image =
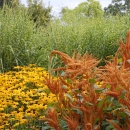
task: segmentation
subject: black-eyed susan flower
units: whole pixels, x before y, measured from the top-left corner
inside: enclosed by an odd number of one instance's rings
[[[34,122],[37,118],[41,116],[41,110],[43,115],[44,114],[48,104],[49,104],[55,100],[56,102],[56,97],[50,92],[47,86],[43,83],[44,77],[48,75],[48,73],[44,68],[40,67],[36,67],[34,64],[24,67],[20,66],[14,67],[14,71],[7,72],[3,74],[0,74],[0,87],[1,85],[0,94],[0,129],[4,129],[6,126],[6,129],[10,128],[14,129],[18,127],[19,127],[19,125],[23,124],[27,125],[29,121],[30,122],[34,123]],[[4,122],[5,124],[2,123]]]

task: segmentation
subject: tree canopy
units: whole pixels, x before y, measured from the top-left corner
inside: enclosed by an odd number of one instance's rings
[[[73,17],[84,18],[88,18],[99,17],[103,16],[103,12],[104,13],[99,2],[94,0],[88,0],[85,2],[83,2],[78,5],[78,6],[73,9],[69,9],[68,7],[63,7],[61,11],[61,14],[62,18],[67,18],[69,15],[73,20]]]
[[[20,0],[0,0],[0,7],[3,7],[4,4],[8,5],[10,7],[15,7],[19,5],[20,4]]]
[[[110,14],[115,16],[116,15],[123,15],[127,13],[130,13],[130,0],[112,0],[111,4],[108,5],[108,7],[104,8],[105,14],[108,15]]]
[[[48,22],[49,23],[52,16],[50,13],[51,11],[51,7],[45,7],[42,0],[28,0],[28,13],[30,16],[32,21],[33,20],[35,24],[36,22],[36,27],[43,26],[47,26]]]

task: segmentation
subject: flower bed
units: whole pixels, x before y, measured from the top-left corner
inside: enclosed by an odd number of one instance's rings
[[[57,68],[50,68],[49,73],[41,67],[37,67],[34,65],[30,65],[27,67],[22,67],[20,66],[14,67],[14,71],[9,72],[0,75],[0,87],[1,85],[0,94],[0,129],[22,129],[31,130],[42,129],[47,130],[51,129],[62,130],[105,130],[103,129],[109,130],[113,129],[122,130],[130,130],[130,32],[129,30],[126,39],[126,45],[121,41],[119,48],[116,53],[114,57],[108,61],[106,65],[101,67],[97,67],[99,61],[92,56],[87,53],[86,52],[83,56],[78,53],[74,53],[72,57],[66,54],[56,50],[53,50],[50,55],[50,60],[55,54],[60,57],[61,61],[61,65]],[[52,74],[56,71],[57,76]]]

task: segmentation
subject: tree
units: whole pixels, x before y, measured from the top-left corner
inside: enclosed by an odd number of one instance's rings
[[[124,7],[125,5],[125,10],[128,12],[130,12],[130,0],[125,0]]]
[[[20,0],[12,0],[12,7],[14,8],[19,6],[20,4]]]
[[[67,7],[63,7],[61,10],[60,14],[63,15],[66,13],[73,11]]]
[[[0,0],[0,7],[3,7],[4,4],[8,5],[10,7],[18,7],[16,6],[20,5],[20,0]]]
[[[2,7],[4,3],[4,0],[0,0],[0,7]]]
[[[123,15],[129,12],[130,10],[130,0],[112,0],[111,4],[109,4],[109,6],[105,8],[104,9],[105,15],[109,15],[110,14],[114,16],[117,15]]]
[[[66,8],[68,7],[62,8],[61,13],[63,18],[64,17],[67,15],[72,15],[72,14],[79,17],[86,17],[84,18],[93,17],[99,17],[103,16],[103,11],[99,2],[94,0],[88,0],[85,2],[80,3],[77,7],[76,6],[73,10]]]
[[[31,20],[33,20],[36,25],[36,27],[44,26],[48,26],[46,25],[50,22],[52,15],[50,14],[51,10],[51,7],[47,7],[47,9],[43,4],[42,0],[28,0],[28,13],[30,16]]]

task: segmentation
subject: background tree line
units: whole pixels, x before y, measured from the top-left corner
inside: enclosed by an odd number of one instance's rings
[[[106,6],[103,10],[99,2],[95,0],[86,0],[86,1],[81,3],[76,7],[74,9],[70,9],[67,7],[63,7],[61,10],[60,14],[61,18],[65,20],[65,19],[69,21],[75,17],[82,18],[88,18],[99,17],[111,15],[114,16],[118,15],[122,15],[129,14],[130,12],[130,0],[112,0],[111,5],[110,3],[107,8]],[[33,20],[37,28],[38,27],[46,27],[50,22],[52,17],[53,17],[51,13],[52,7],[48,6],[49,7],[45,7],[43,3],[43,0],[27,0],[28,5],[26,8],[25,6],[23,7],[27,10],[29,17],[30,15],[30,20]],[[20,0],[1,0],[0,2],[0,6],[2,9],[4,5],[8,5],[9,7],[14,8],[22,6]]]
[[[130,12],[130,0],[112,0],[111,4],[108,5],[108,7],[104,8],[105,15],[109,15],[110,14],[114,16],[117,15],[122,15],[129,14]]]
[[[44,5],[42,1],[43,0],[27,0],[27,5],[28,3],[27,7],[23,6],[20,1],[21,0],[1,0],[0,3],[0,7],[3,8],[5,4],[6,5],[9,6],[9,7],[14,9],[15,11],[15,8],[18,8],[22,6],[24,7],[30,17],[30,20],[33,20],[36,26],[36,27],[47,26],[47,25],[50,21],[52,17],[51,12],[51,8],[50,6],[46,7]]]

